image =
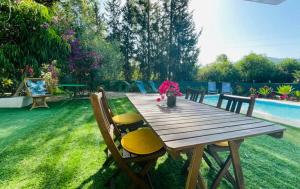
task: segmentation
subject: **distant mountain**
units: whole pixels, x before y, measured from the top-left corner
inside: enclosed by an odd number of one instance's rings
[[[278,58],[272,57],[268,57],[268,59],[276,64],[281,62],[281,61],[285,59],[286,58]],[[299,59],[296,60],[300,61],[300,57]]]

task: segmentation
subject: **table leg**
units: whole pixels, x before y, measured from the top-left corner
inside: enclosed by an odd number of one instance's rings
[[[204,146],[202,145],[197,145],[193,150],[193,152],[189,167],[189,171],[186,183],[185,189],[195,189],[197,184],[197,179],[198,179],[200,165],[201,163],[204,150]],[[203,181],[198,181],[198,182],[202,182]],[[201,176],[199,178],[202,179]],[[205,189],[204,187],[203,189]]]
[[[239,150],[238,152],[240,141],[229,141],[230,152],[231,154],[233,167],[236,180],[236,187],[240,189],[245,189],[243,174],[240,161]]]

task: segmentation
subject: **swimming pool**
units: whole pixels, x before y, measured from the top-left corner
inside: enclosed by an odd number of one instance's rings
[[[257,99],[255,105],[254,109],[253,116],[284,124],[300,127],[300,105],[295,104],[291,104],[287,102],[283,102],[279,101],[261,99]],[[204,103],[211,105],[216,106],[218,99],[218,95],[206,95],[204,99]],[[242,113],[246,113],[247,105],[243,105],[242,109]],[[225,102],[223,102],[224,106]]]

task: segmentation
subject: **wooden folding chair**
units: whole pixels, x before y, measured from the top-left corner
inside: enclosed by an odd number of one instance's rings
[[[24,81],[24,83],[26,90],[27,95],[32,97],[33,98],[33,102],[32,106],[30,110],[34,109],[35,108],[44,107],[48,108],[48,106],[46,102],[46,98],[50,96],[52,96],[51,95],[48,90],[48,87],[46,81],[42,78],[25,78]],[[39,82],[43,82],[44,84],[40,90],[36,91],[35,90],[30,84],[32,83],[35,84]]]
[[[233,176],[232,176],[228,170],[232,162],[232,154],[230,151],[229,145],[229,141],[222,141],[224,142],[220,142],[210,145],[209,144],[205,150],[205,152],[208,154],[214,159],[220,168],[214,181],[211,187],[213,189],[217,188],[219,185],[223,177],[227,180],[236,188],[238,188],[238,187]],[[246,114],[246,116],[247,116],[251,117],[252,115],[255,103],[255,98],[253,97],[245,97],[229,95],[221,94],[219,97],[218,103],[217,104],[217,108],[222,108],[222,104],[223,100],[227,100],[227,103],[225,109],[227,111],[235,112],[235,113],[239,114],[241,111],[242,106],[244,103],[249,104]],[[218,152],[229,152],[229,154],[225,160],[224,160],[219,156]],[[211,162],[210,163],[209,159],[205,158],[205,160],[209,166],[213,169],[214,169]],[[243,140],[239,140],[237,148],[239,148]]]
[[[114,115],[109,105],[108,100],[105,93],[104,89],[100,87],[99,90],[99,92],[103,94],[102,95],[101,101],[103,105],[105,114],[107,115],[107,118],[111,126],[112,125],[114,128],[114,134],[115,136],[114,141],[119,143],[120,146],[120,140],[121,136],[126,134],[128,132],[133,131],[137,129],[142,127],[146,127],[146,125],[144,125],[144,121],[142,120],[136,119],[140,121],[134,122],[126,122],[130,124],[124,124],[116,123],[113,118],[114,118]],[[113,160],[111,156],[110,155],[108,148],[106,147],[104,150],[104,151],[107,156],[106,160],[104,164],[107,166],[111,164]],[[138,114],[136,113],[131,113],[131,117],[134,114]],[[120,115],[126,116],[126,113],[122,114]],[[137,117],[141,117],[140,115],[136,115]]]
[[[186,90],[186,94],[185,99],[191,100],[195,102],[203,103],[204,98],[205,94],[205,93],[199,90],[194,89],[190,88],[187,88]],[[199,101],[198,102],[199,95],[200,97]]]
[[[148,188],[152,187],[148,172],[152,165],[156,163],[157,159],[165,153],[163,146],[159,138],[154,134],[152,135],[151,142],[156,141],[156,145],[161,143],[162,147],[158,146],[159,149],[155,149],[155,151],[148,153],[146,152],[141,155],[130,152],[135,150],[132,147],[130,151],[122,145],[116,145],[114,139],[114,131],[115,127],[111,125],[106,114],[103,102],[103,93],[99,93],[95,93],[91,95],[91,101],[95,117],[99,128],[104,140],[113,159],[117,164],[117,166],[129,176],[133,183],[136,188]],[[127,138],[127,139],[131,136],[137,136],[138,132],[144,129],[139,129],[122,136],[121,143],[123,145],[123,139]],[[135,166],[139,166],[140,170],[136,173],[133,168]],[[147,135],[143,135],[143,140],[147,140]],[[146,144],[140,144],[139,148],[140,147]],[[148,132],[150,132],[150,128],[147,128]],[[151,149],[149,146],[148,150]]]

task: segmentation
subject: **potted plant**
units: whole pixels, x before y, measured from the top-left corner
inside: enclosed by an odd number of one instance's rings
[[[159,101],[164,100],[165,96],[167,97],[167,105],[168,107],[172,107],[176,106],[176,96],[182,96],[182,92],[181,94],[179,86],[177,82],[174,82],[167,80],[161,84],[159,88],[159,92],[161,96],[161,97],[156,100]]]
[[[267,98],[272,92],[272,88],[267,86],[266,86],[259,88],[258,93],[265,98]]]
[[[249,90],[250,94],[250,97],[257,97],[257,90],[255,88],[251,87]]]
[[[294,90],[293,89],[291,85],[282,85],[277,88],[277,92],[281,95],[280,98],[280,99],[285,100],[287,99],[289,94],[292,94],[290,93]]]
[[[294,95],[298,102],[300,99],[300,91],[298,90],[294,92]]]

